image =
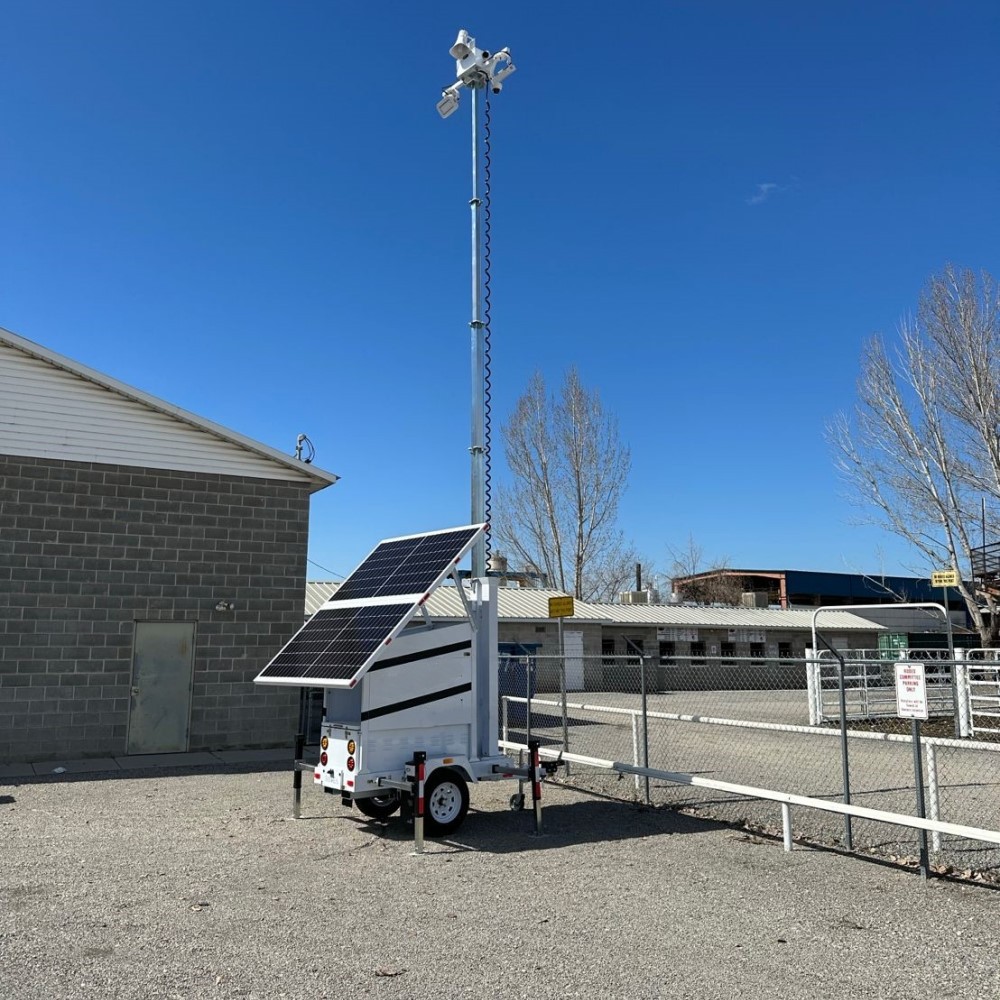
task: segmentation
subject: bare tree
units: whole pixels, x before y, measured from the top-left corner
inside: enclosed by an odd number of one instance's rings
[[[873,338],[864,350],[857,402],[852,417],[842,414],[827,429],[839,469],[855,490],[857,500],[875,514],[871,519],[908,541],[926,559],[926,569],[953,568],[959,571],[959,591],[985,645],[996,645],[1000,622],[996,613],[995,589],[972,584],[971,550],[977,545],[983,501],[995,511],[1000,497],[1000,300],[994,279],[948,268],[930,280],[921,298],[916,318],[901,323],[898,347],[891,356],[882,338]]]
[[[584,388],[574,367],[566,373],[558,398],[549,395],[542,375],[536,372],[502,430],[511,484],[497,493],[494,535],[515,559],[546,574],[551,585],[585,600],[610,600],[629,580],[636,558],[617,527],[618,506],[631,468],[630,451],[621,441],[616,418],[604,409],[597,392]]]
[[[683,548],[668,546],[668,551],[672,561],[672,586],[682,599],[704,603],[740,604],[745,587],[743,578],[733,574],[730,568],[728,557],[706,558],[703,548],[690,534]]]

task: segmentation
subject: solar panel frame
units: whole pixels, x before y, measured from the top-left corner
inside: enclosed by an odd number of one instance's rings
[[[373,572],[360,578],[367,583],[359,590],[383,590],[391,577],[397,577],[397,584],[410,586],[416,581],[431,581],[428,588],[402,592],[378,593],[338,600],[339,589],[297,632],[255,678],[258,683],[295,686],[352,688],[411,619],[425,599],[440,585],[478,538],[486,525],[471,526],[383,540],[345,581],[353,579],[364,566],[374,567]],[[421,556],[412,565],[421,567],[416,574],[386,572],[385,554],[419,553],[423,542],[428,542]],[[383,569],[383,582],[375,586],[374,569]],[[372,564],[372,557],[381,551],[382,555]],[[428,568],[435,566],[433,574],[428,578]],[[398,547],[391,546],[394,542],[408,543]]]
[[[417,535],[403,536],[384,540],[377,545],[362,562],[344,581],[330,599],[337,602],[403,594],[428,594],[443,580],[454,560],[456,564],[470,547],[483,526],[472,525]]]

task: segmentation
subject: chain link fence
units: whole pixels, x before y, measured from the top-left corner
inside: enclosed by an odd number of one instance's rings
[[[501,728],[504,738],[519,744],[533,737],[549,748],[587,756],[912,815],[919,814],[912,723],[896,716],[895,663],[904,659],[925,664],[929,719],[918,726],[925,808],[928,818],[995,830],[1000,829],[1000,662],[995,651],[962,650],[955,661],[943,650],[807,651],[806,658],[774,657],[752,647],[749,656],[734,656],[723,646],[718,655],[671,656],[664,661],[637,652],[631,656],[507,658],[520,690],[501,687]],[[771,832],[780,830],[781,812],[777,803],[639,776],[623,775],[573,762],[562,779],[603,794],[677,808]],[[921,834],[914,829],[807,809],[795,809],[795,836],[893,858],[917,861]],[[1000,872],[1000,848],[936,833],[929,836],[930,862],[941,870]]]

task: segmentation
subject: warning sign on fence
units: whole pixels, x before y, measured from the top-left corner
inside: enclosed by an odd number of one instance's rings
[[[903,661],[895,663],[895,678],[897,709],[897,715],[901,718],[928,720],[928,711],[925,672],[923,663],[909,661]]]

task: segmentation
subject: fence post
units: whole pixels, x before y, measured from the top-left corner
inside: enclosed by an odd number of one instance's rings
[[[842,655],[835,653],[838,661],[839,700],[841,746],[843,793],[844,803],[849,805],[851,801],[849,759],[846,712],[845,667],[845,662]],[[853,850],[853,840],[851,815],[844,815],[846,847],[849,851]]]
[[[525,661],[526,669],[526,692],[525,715],[525,744],[529,744],[531,739],[531,659],[527,657]]]
[[[783,830],[783,844],[785,852],[791,852],[793,849],[793,844],[791,820],[791,811],[789,803],[781,803],[782,820]]]
[[[959,663],[956,656],[954,667],[954,675],[958,713],[958,735],[962,738],[967,738],[972,735],[971,714],[971,703],[970,699],[971,689],[968,676],[969,666],[968,662],[964,661]]]
[[[917,814],[921,819],[926,818],[923,772],[921,757],[920,721],[914,717],[911,721],[911,727],[916,795]],[[928,844],[927,831],[924,829],[919,831],[920,841],[920,870],[922,878],[927,880],[929,872]]]
[[[648,713],[647,696],[646,658],[643,654],[640,658],[640,672],[643,727],[643,767],[648,769],[649,765]],[[644,777],[644,792],[646,805],[651,804],[649,778],[647,773]]]
[[[633,763],[637,768],[639,765],[639,752],[638,729],[638,715],[634,710],[631,713],[633,756]],[[638,773],[634,775],[634,782],[637,793],[640,787],[640,777]]]
[[[940,819],[939,787],[938,782],[936,745],[932,743],[926,744],[927,756],[929,811],[929,818],[935,821]],[[941,852],[941,833],[935,829],[932,833],[932,847],[935,852]]]
[[[563,750],[565,754],[569,752],[568,735],[567,700],[566,671],[566,657],[562,639],[562,618],[558,618],[560,629],[560,645],[561,649],[560,664],[560,686],[562,706],[561,710],[562,718]],[[568,777],[571,769],[568,760],[565,764],[565,773]]]
[[[845,664],[844,657],[827,642],[820,633],[815,633],[817,639],[834,655],[838,663],[838,676],[841,754],[843,790],[843,802],[848,806],[851,802],[848,737],[847,733],[845,675]],[[846,813],[844,817],[845,837],[845,845],[848,851],[853,851],[853,840],[851,816]]]
[[[819,679],[818,662],[813,659],[813,652],[812,648],[806,648],[806,657],[807,699],[809,710],[809,725],[818,726],[822,722],[818,708],[821,704],[821,693],[818,693]]]

